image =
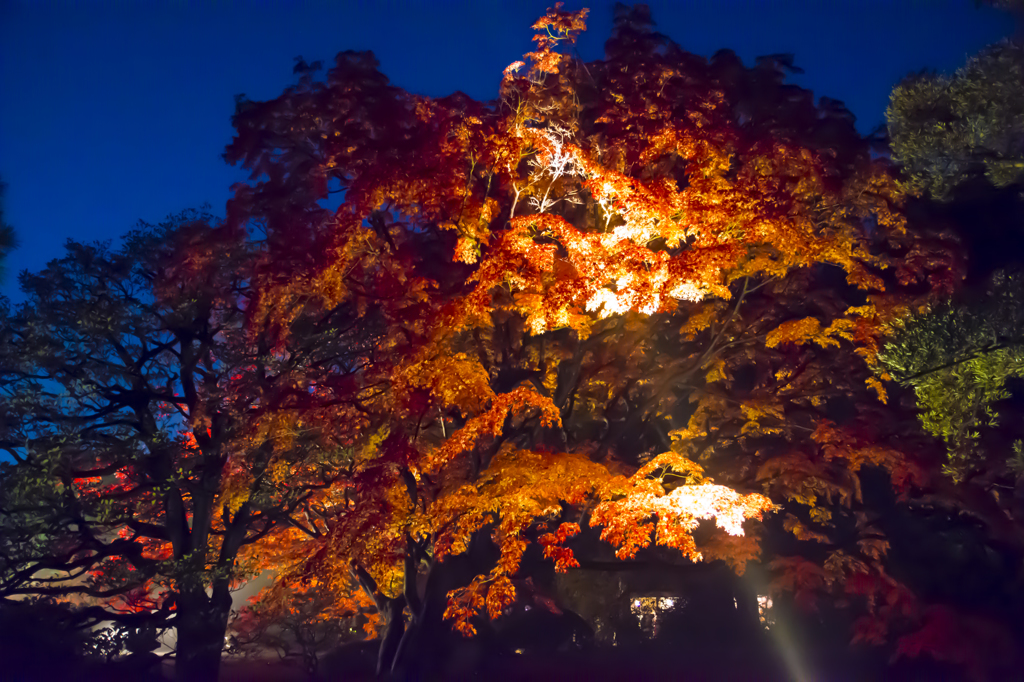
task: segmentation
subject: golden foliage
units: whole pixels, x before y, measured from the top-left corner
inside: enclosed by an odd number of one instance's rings
[[[338,572],[355,563],[369,571],[384,595],[397,595],[411,543],[423,543],[433,562],[466,552],[475,533],[489,532],[501,554],[494,568],[450,595],[446,615],[465,634],[478,614],[498,615],[515,597],[514,577],[533,536],[559,572],[577,565],[571,544],[585,518],[623,559],[652,544],[671,547],[690,559],[725,559],[739,572],[760,548],[743,530],[776,506],[768,496],[806,506],[806,515],[786,517],[786,530],[829,547],[828,524],[860,503],[859,469],[878,465],[908,486],[919,479],[904,454],[851,427],[845,430],[824,421],[831,393],[887,395],[880,381],[864,377],[864,361],[873,362],[885,324],[906,309],[910,299],[887,295],[886,286],[920,277],[927,267],[901,265],[894,252],[916,253],[899,211],[900,190],[885,164],[872,158],[851,127],[850,149],[823,151],[818,139],[776,121],[766,134],[736,118],[743,95],[716,68],[662,58],[615,64],[588,77],[602,82],[596,93],[579,86],[585,72],[563,51],[585,27],[586,13],[555,8],[534,25],[536,49],[504,70],[500,102],[491,108],[456,96],[442,100],[371,90],[378,101],[394,101],[393,121],[375,121],[357,134],[335,122],[340,138],[318,169],[345,187],[343,206],[311,230],[324,238],[324,264],[268,289],[263,309],[283,326],[310,300],[351,307],[358,320],[379,331],[358,387],[349,392],[356,454],[346,487],[332,500],[330,539],[318,541],[325,561]],[[831,573],[792,563],[791,588],[829,582]],[[298,426],[283,418],[266,426],[282,444]],[[716,529],[699,547],[693,534],[703,520]],[[325,86],[338,107],[350,95],[334,82]],[[761,484],[765,494],[737,492]],[[838,286],[820,273],[845,277]]]
[[[533,390],[522,387],[494,397],[488,409],[483,413],[468,420],[464,426],[453,434],[439,447],[432,452],[425,461],[423,469],[428,473],[437,472],[446,464],[459,455],[472,449],[480,438],[487,437],[497,437],[502,434],[504,422],[510,414],[523,411],[529,408],[535,408],[539,411],[541,423],[546,426],[555,426],[561,423],[559,412],[550,400]]]

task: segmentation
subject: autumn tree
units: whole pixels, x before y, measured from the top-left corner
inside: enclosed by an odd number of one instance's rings
[[[795,549],[774,559],[779,582],[806,604],[833,589],[861,606],[857,637],[881,642],[892,624],[912,624],[918,614],[913,595],[885,570],[887,539],[864,505],[861,476],[874,469],[902,496],[928,485],[934,460],[906,437],[906,420],[886,406],[886,385],[871,372],[886,324],[956,280],[945,241],[908,232],[899,210],[902,194],[887,162],[874,156],[842,104],[785,83],[787,56],[762,57],[752,68],[725,50],[709,60],[687,53],[653,29],[646,8],[620,9],[604,60],[584,64],[568,55],[587,13],[554,9],[534,25],[536,50],[506,68],[497,101],[480,104],[459,93],[439,100],[413,95],[390,85],[370,53],[342,52],[322,81],[310,67],[274,101],[240,101],[227,159],[252,171],[251,182],[237,187],[228,222],[265,231],[267,248],[254,273],[253,319],[286,343],[295,317],[342,306],[382,327],[373,362],[347,388],[365,412],[349,479],[323,500],[322,513],[300,525],[313,558],[286,579],[358,580],[377,602],[385,623],[380,670],[436,652],[442,614],[467,635],[499,616],[524,589],[530,558],[542,556],[563,572],[587,563],[573,538],[597,533],[620,561],[671,550],[678,565],[721,559],[740,571],[760,553],[758,520],[770,510]]]
[[[342,645],[377,635],[379,617],[372,599],[352,581],[332,585],[333,589],[326,589],[316,580],[294,581],[280,580],[254,597],[230,624],[229,651],[262,659],[271,650],[282,660],[298,660],[309,674],[316,675],[324,656]]]
[[[209,216],[188,212],[157,227],[145,226],[127,236],[121,249],[69,242],[66,254],[39,273],[21,275],[25,303],[4,313],[0,335],[2,445],[7,456],[0,466],[0,595],[5,601],[48,596],[70,601],[79,626],[103,622],[174,630],[178,679],[216,680],[234,586],[266,567],[256,556],[240,563],[240,551],[274,537],[317,491],[332,485],[347,456],[343,448],[324,449],[316,435],[316,412],[304,404],[309,393],[301,368],[329,364],[340,382],[365,347],[346,333],[344,320],[329,313],[310,321],[297,342],[272,350],[268,337],[251,334],[245,321],[250,299],[248,266],[256,243],[214,225]],[[301,409],[306,422],[281,428],[289,412]]]

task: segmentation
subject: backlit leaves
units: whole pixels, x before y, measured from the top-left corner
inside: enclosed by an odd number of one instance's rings
[[[296,310],[342,307],[371,332],[373,351],[332,399],[353,405],[353,468],[332,499],[311,573],[364,568],[387,598],[395,598],[405,570],[472,555],[475,542],[495,549],[495,560],[449,596],[447,615],[464,634],[474,631],[473,617],[499,614],[512,599],[531,543],[561,572],[579,563],[577,536],[599,535],[623,558],[667,547],[692,560],[723,559],[740,571],[760,548],[746,533],[779,501],[799,507],[788,530],[833,548],[832,523],[862,504],[859,469],[878,466],[912,486],[903,455],[864,425],[876,416],[869,369],[886,323],[909,304],[899,286],[925,281],[942,259],[916,248],[899,211],[901,193],[885,161],[874,158],[848,117],[782,90],[782,72],[761,66],[748,69],[726,52],[704,61],[620,20],[605,60],[583,66],[565,50],[584,27],[585,13],[555,9],[535,25],[536,49],[504,71],[497,103],[484,105],[459,95],[434,100],[391,89],[367,56],[344,54],[324,83],[305,82],[265,106],[263,114],[240,115],[230,156],[269,170],[267,182],[239,193],[239,217],[267,228],[271,245],[264,275],[266,320],[287,329]],[[308,164],[345,194],[337,210],[324,210]],[[846,396],[857,407],[842,426],[824,427]],[[260,135],[283,136],[282,153],[272,157]],[[305,130],[311,120],[321,120],[322,132]],[[287,207],[277,197],[299,197]]]

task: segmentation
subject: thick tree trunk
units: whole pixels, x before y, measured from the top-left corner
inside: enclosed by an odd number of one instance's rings
[[[179,682],[217,682],[231,603],[228,591],[214,590],[214,596],[209,596],[204,592],[177,596],[175,679]]]
[[[428,671],[433,670],[436,666],[433,658],[443,654],[443,648],[439,641],[446,625],[441,617],[432,607],[436,601],[426,594],[423,601],[423,609],[408,626],[393,652],[389,669],[393,680],[400,682],[420,679]]]
[[[403,596],[393,602],[400,602],[403,609],[408,604],[413,616],[407,623],[403,618],[401,629],[389,627],[385,639],[394,632],[400,637],[385,659],[389,667],[379,668],[378,675],[390,675],[389,679],[398,682],[440,679],[461,679],[469,674],[471,665],[452,660],[458,658],[466,659],[465,650],[483,651],[488,629],[469,641],[453,631],[451,622],[444,619],[450,591],[468,584],[474,576],[494,565],[498,554],[488,543],[473,541],[466,553],[448,557],[443,561],[432,560],[422,589],[417,589],[416,566],[412,559],[412,547],[410,546],[405,569],[409,580],[404,584]],[[407,603],[406,596],[411,597],[411,604]]]
[[[446,679],[441,671],[453,651],[453,642],[464,638],[453,632],[451,623],[444,620],[443,614],[447,605],[447,595],[449,591],[468,583],[473,573],[469,553],[449,558],[444,562],[436,562],[431,565],[420,601],[420,609],[409,624],[394,654],[391,669],[392,679],[401,682],[426,679]]]
[[[406,603],[404,596],[393,599],[389,599],[384,603],[383,616],[387,623],[385,633],[380,646],[375,674],[379,677],[390,671],[401,641],[405,632],[405,622],[404,611]]]

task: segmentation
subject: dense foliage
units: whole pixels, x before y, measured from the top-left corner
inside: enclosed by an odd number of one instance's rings
[[[974,474],[1001,479],[1009,475],[1014,478],[1024,472],[1024,457],[1014,445],[1015,454],[1006,450],[993,459],[982,445],[982,432],[999,424],[996,404],[1011,397],[1010,379],[1024,378],[1024,321],[1020,298],[1021,286],[1019,275],[997,274],[987,289],[966,299],[942,302],[924,314],[898,322],[881,355],[881,362],[894,379],[913,387],[922,412],[921,419],[925,429],[946,442],[950,460],[945,470],[958,481]]]
[[[910,190],[929,194],[938,199],[948,199],[956,186],[974,177],[984,177],[997,187],[1013,184],[1024,178],[1024,90],[1020,85],[1024,77],[1024,46],[1013,41],[991,47],[969,60],[963,68],[951,76],[923,74],[908,79],[893,91],[887,115],[894,156],[904,168]]]
[[[386,619],[381,667],[439,649],[428,642],[441,611],[467,634],[509,608],[531,570],[531,545],[561,572],[582,565],[577,540],[596,532],[620,559],[653,557],[651,545],[676,549],[676,562],[723,559],[739,571],[760,552],[756,517],[778,510],[782,527],[802,544],[773,559],[779,582],[809,606],[820,592],[847,591],[866,612],[857,625],[857,638],[879,642],[893,623],[912,630],[924,613],[912,595],[883,566],[888,542],[862,499],[862,468],[880,468],[903,497],[930,487],[937,460],[934,448],[916,447],[905,416],[885,406],[886,388],[871,372],[885,325],[935,291],[948,291],[957,279],[943,240],[912,234],[899,215],[900,190],[887,163],[874,157],[843,107],[784,83],[785,58],[766,58],[750,69],[729,52],[701,60],[653,32],[643,8],[620,12],[603,61],[583,65],[562,51],[583,27],[583,14],[552,11],[536,25],[537,50],[507,69],[498,102],[481,104],[459,95],[435,101],[390,87],[369,54],[342,53],[323,82],[303,67],[298,84],[273,101],[240,103],[229,159],[253,170],[253,183],[238,188],[228,219],[264,231],[269,245],[256,279],[261,295],[253,315],[284,338],[296,312],[348,307],[382,330],[371,361],[344,393],[320,383],[312,393],[334,403],[346,397],[364,413],[351,482],[307,528],[316,555],[302,573],[328,582],[358,575]],[[458,580],[450,574],[459,555],[471,565]]]
[[[202,214],[185,214],[164,225],[132,232],[119,252],[102,245],[68,244],[67,255],[38,274],[21,276],[26,302],[5,315],[0,340],[0,388],[3,392],[3,446],[10,459],[0,464],[0,596],[9,601],[28,595],[74,598],[88,606],[79,613],[81,626],[107,621],[176,629],[179,678],[193,680],[215,678],[231,604],[231,587],[263,568],[258,562],[238,563],[239,550],[270,535],[317,490],[334,484],[343,453],[323,450],[307,439],[293,438],[285,448],[266,437],[265,412],[300,408],[304,395],[294,387],[294,374],[306,364],[343,363],[360,349],[359,342],[337,332],[334,318],[322,318],[291,344],[272,351],[266,338],[251,334],[245,321],[248,293],[246,267],[253,250],[242,241],[226,239]]]
[[[908,548],[951,554],[962,512],[980,522],[970,538],[996,538],[1000,558],[1024,551],[1014,498],[992,493],[1024,480],[1018,454],[982,446],[1011,378],[1022,376],[1016,276],[997,277],[982,305],[945,302],[963,278],[956,233],[907,210],[908,190],[945,199],[974,172],[1012,190],[1018,123],[1008,80],[1018,52],[999,47],[952,80],[918,79],[897,89],[891,109],[894,147],[905,178],[858,133],[842,104],[786,83],[788,55],[769,56],[747,67],[731,51],[698,58],[656,32],[646,8],[619,8],[604,59],[587,63],[570,56],[587,14],[552,9],[534,25],[536,49],[505,70],[495,102],[417,96],[390,85],[370,53],[342,52],[327,73],[299,59],[296,84],[269,102],[239,100],[226,159],[251,171],[250,181],[236,186],[224,223],[194,213],[131,233],[121,249],[74,243],[42,273],[21,277],[27,303],[4,312],[0,329],[0,443],[9,459],[0,464],[0,598],[57,597],[71,604],[76,627],[110,620],[136,632],[175,628],[179,679],[213,679],[227,633],[234,651],[275,649],[316,669],[324,649],[368,635],[379,637],[378,673],[437,674],[462,635],[517,642],[516,619],[554,619],[573,641],[587,641],[608,595],[596,596],[575,616],[559,600],[566,584],[597,586],[609,572],[638,566],[698,577],[709,564],[766,573],[773,598],[803,612],[849,608],[854,642],[895,642],[895,654],[954,660],[980,678],[1013,668],[1012,603],[957,602]],[[274,582],[229,625],[232,588],[269,568]],[[738,592],[725,599],[761,633],[755,604]],[[917,545],[907,529],[938,529]],[[986,109],[987,88],[1006,97]]]

